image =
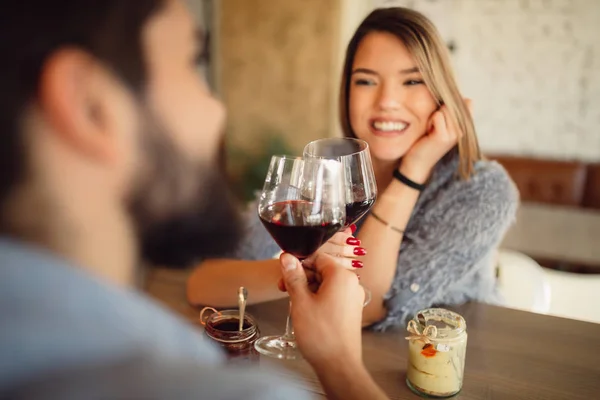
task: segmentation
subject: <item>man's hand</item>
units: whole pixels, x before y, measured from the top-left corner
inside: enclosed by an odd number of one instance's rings
[[[336,263],[334,258],[324,253],[319,253],[308,267],[312,268],[321,279],[321,284],[314,294],[309,288],[306,273],[299,260],[289,254],[284,254],[280,257],[284,284],[291,298],[291,314],[297,343],[306,360],[311,364],[318,376],[329,399],[360,400],[366,399],[379,400],[388,398],[373,380],[362,362],[361,327],[364,293],[356,275],[351,271]]]
[[[280,258],[282,266],[283,282],[291,300],[291,313],[296,338],[299,348],[306,359],[317,371],[323,368],[329,363],[355,363],[362,367],[361,328],[364,292],[355,273],[338,265],[333,257],[320,252],[308,266],[320,277],[320,285],[314,294],[310,289],[306,273],[299,260],[289,254],[283,254]]]

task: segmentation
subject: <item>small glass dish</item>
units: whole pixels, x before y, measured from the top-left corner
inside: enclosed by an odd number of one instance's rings
[[[252,315],[245,313],[243,326],[241,332],[239,329],[239,310],[228,310],[218,311],[211,307],[204,307],[200,313],[200,322],[204,327],[205,335],[225,351],[229,362],[232,363],[257,362],[259,359],[259,354],[255,349],[254,344],[260,336],[260,332],[256,321]]]

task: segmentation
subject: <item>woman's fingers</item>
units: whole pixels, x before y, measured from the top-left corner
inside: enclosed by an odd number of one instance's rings
[[[354,258],[366,255],[366,250],[358,245],[339,245],[328,243],[322,247],[319,251],[325,253],[335,257],[339,257]]]
[[[433,122],[434,120],[434,128],[437,134],[437,137],[440,142],[449,147],[453,146],[457,143],[460,136],[461,132],[457,125],[455,124],[450,115],[448,108],[444,105],[436,112],[442,115],[434,115]]]
[[[367,250],[357,245],[347,245],[349,244],[340,245],[328,243],[319,250],[319,253],[324,253],[334,257],[336,264],[344,268],[352,270],[364,267],[363,264],[358,258],[367,254]]]
[[[353,270],[359,269],[363,268],[363,263],[361,260],[353,258],[345,257],[335,257],[335,263],[339,266],[346,269]]]
[[[456,123],[450,118],[450,114],[446,106],[442,106],[439,111],[443,113],[446,126],[446,132],[449,134],[448,139],[457,141],[462,137],[464,133]],[[471,99],[467,98],[462,98],[469,113],[472,115],[473,111],[473,103]]]
[[[352,236],[345,232],[338,232],[326,243],[319,249],[319,253],[325,253],[337,258],[354,258],[366,255],[366,250],[360,246],[360,240]]]
[[[351,232],[348,230],[351,228],[347,228],[345,231],[337,233],[330,238],[326,244],[332,244],[340,246],[349,245],[360,245],[360,240],[352,236]]]
[[[432,126],[431,133],[438,138],[443,138],[448,135],[446,122],[446,118],[444,112],[446,106],[444,105],[437,111],[433,114],[432,119]]]

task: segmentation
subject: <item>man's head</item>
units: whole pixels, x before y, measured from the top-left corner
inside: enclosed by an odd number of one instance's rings
[[[37,188],[32,193],[43,196],[60,188],[74,190],[72,194],[49,196],[44,206],[53,214],[75,215],[67,210],[74,202],[56,200],[78,196],[78,191],[91,190],[94,194],[88,213],[113,208],[131,222],[147,261],[169,265],[185,265],[198,257],[215,256],[229,249],[238,233],[238,222],[224,178],[217,166],[224,112],[222,105],[210,95],[196,65],[203,50],[192,18],[180,0],[54,0],[21,0],[10,5],[0,16],[0,88],[0,231],[5,234],[23,236],[37,233],[25,232],[18,218],[5,212],[15,192],[30,186]]]

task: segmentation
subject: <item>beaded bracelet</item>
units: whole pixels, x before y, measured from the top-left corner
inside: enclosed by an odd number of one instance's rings
[[[370,214],[371,216],[394,231],[398,233],[403,234],[405,233],[404,230],[403,230],[392,225],[391,224],[380,217],[373,211],[371,211]]]

